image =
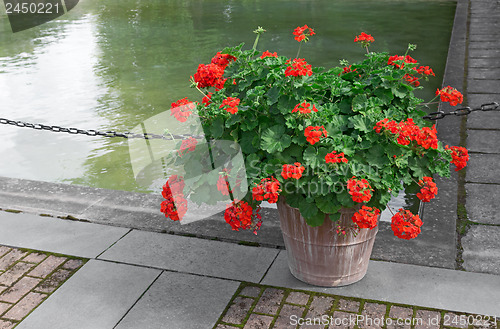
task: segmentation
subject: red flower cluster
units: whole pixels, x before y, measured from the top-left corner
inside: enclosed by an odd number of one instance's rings
[[[195,103],[189,101],[187,97],[184,98],[179,100],[175,102],[171,103],[171,115],[173,115],[177,120],[181,122],[185,122],[190,115],[193,113],[190,111],[195,109]]]
[[[210,64],[207,65],[203,64],[199,64],[197,71],[193,76],[194,80],[198,85],[198,88],[202,88],[215,87],[216,90],[219,90],[223,88],[224,84],[227,79],[223,78],[224,71],[228,64],[232,61],[236,60],[236,57],[228,54],[221,54],[219,51],[212,59]]]
[[[312,145],[319,141],[321,137],[327,137],[327,132],[324,127],[325,126],[308,126],[305,130],[304,134],[306,138],[307,141]]]
[[[368,202],[372,196],[371,191],[373,191],[370,185],[366,179],[356,180],[354,176],[347,182],[348,193],[352,196],[352,200],[359,203],[364,202]]]
[[[334,151],[330,153],[328,153],[325,157],[326,164],[327,163],[346,163],[349,161],[344,157],[344,153],[342,152],[337,154],[337,153],[338,152]]]
[[[409,210],[405,210],[401,208],[392,218],[391,222],[391,227],[395,235],[399,238],[409,240],[418,236],[421,231],[420,227],[421,227],[423,223],[418,215],[413,215]]]
[[[295,162],[293,165],[288,164],[284,164],[282,168],[281,176],[285,179],[291,178],[298,179],[302,177],[302,173],[304,172],[305,168],[299,162]]]
[[[227,107],[224,109],[231,114],[236,114],[238,111],[237,105],[238,106],[240,102],[240,99],[231,97],[227,97],[222,103],[219,108]]]
[[[313,104],[311,109],[311,104],[304,101],[303,103],[300,103],[296,105],[292,111],[292,113],[299,112],[303,114],[309,114],[313,111],[316,112],[318,111],[314,104]]]
[[[267,50],[265,51],[264,51],[262,55],[259,57],[262,59],[266,57],[278,57],[277,52],[272,53]]]
[[[430,75],[435,76],[435,75],[432,69],[428,66],[421,66],[418,68],[414,68],[414,70],[415,70],[420,74],[429,76]]]
[[[417,193],[417,197],[423,202],[428,202],[434,198],[437,195],[438,189],[435,183],[433,182],[432,177],[423,177],[423,180],[419,180],[418,184],[422,187],[420,191],[420,192]]]
[[[363,205],[361,209],[352,216],[354,217],[351,218],[353,222],[357,224],[359,228],[365,228],[372,229],[377,226],[378,218],[380,214],[380,210],[376,208],[374,208],[368,207]]]
[[[436,94],[437,95],[439,95],[442,102],[449,102],[451,106],[456,106],[457,104],[461,104],[463,101],[463,95],[458,91],[454,88],[448,86],[446,87],[441,89],[441,90],[437,89]]]
[[[262,179],[260,184],[256,185],[252,190],[252,196],[255,201],[262,201],[265,199],[270,203],[275,203],[278,201],[279,193],[281,192],[280,185],[279,181],[274,177],[266,178]]]
[[[180,221],[187,211],[187,201],[184,197],[183,191],[185,184],[182,177],[176,175],[172,175],[167,181],[163,187],[162,195],[166,200],[161,203],[161,212],[165,214],[165,216],[170,218],[175,221]]]
[[[180,148],[178,152],[181,157],[185,154],[189,152],[191,152],[195,150],[197,144],[197,140],[195,138],[191,137],[189,137],[189,138],[182,141]]]
[[[374,38],[370,35],[365,33],[366,32],[362,32],[358,37],[357,35],[354,39],[354,42],[361,42],[365,48],[370,42],[374,42]]]
[[[309,36],[315,35],[315,33],[313,29],[308,27],[309,26],[305,25],[301,27],[298,27],[294,30],[293,35],[295,36],[295,40],[299,42],[303,41],[307,42]]]
[[[352,70],[352,65],[347,66],[349,67],[344,67],[342,72],[338,74],[340,75],[339,76],[343,74],[345,74],[351,72],[355,72],[357,69]]]
[[[211,98],[213,93],[212,92],[208,92],[206,96],[203,97],[202,102],[206,108],[211,102]]]
[[[212,58],[211,63],[219,66],[223,68],[224,69],[228,66],[231,61],[236,61],[237,58],[231,55],[227,54],[222,54],[219,52]]]
[[[409,145],[413,141],[414,141],[425,149],[437,149],[438,146],[437,131],[434,124],[431,128],[427,127],[419,128],[410,117],[406,121],[402,121],[398,123],[392,120],[390,121],[386,117],[386,119],[379,121],[374,128],[377,133],[380,133],[384,129],[388,130],[391,133],[397,135],[397,142],[401,145]]]
[[[404,63],[417,63],[417,61],[410,56],[409,55],[405,56],[401,56],[395,55],[394,56],[390,56],[388,60],[388,65],[392,65],[396,67],[401,69],[404,68]],[[394,63],[398,61],[402,61],[404,62],[400,64],[396,63]]]
[[[307,63],[304,59],[296,58],[291,62],[291,66],[288,66],[285,70],[285,76],[296,76],[294,77],[303,76],[311,76],[312,74],[312,66],[308,64]],[[286,63],[286,64],[290,64],[290,60],[289,59]]]
[[[225,79],[222,78],[224,72],[224,68],[216,64],[209,64],[207,65],[203,64],[199,64],[197,71],[194,75],[194,81],[198,83],[198,88],[206,88],[214,86],[219,86]]]
[[[449,147],[447,144],[444,149],[451,150],[452,161],[450,162],[456,165],[455,171],[458,171],[466,167],[469,157],[467,149],[463,147],[455,146]]]
[[[420,85],[419,78],[416,77],[412,75],[406,74],[403,77],[409,84],[414,86],[417,87]]]
[[[251,226],[253,210],[251,206],[247,202],[243,201],[234,200],[232,204],[227,205],[224,216],[225,221],[232,227],[232,230],[239,231],[239,229],[246,229]]]

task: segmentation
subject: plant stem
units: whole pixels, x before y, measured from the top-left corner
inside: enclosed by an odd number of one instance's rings
[[[302,42],[300,42],[299,45],[298,51],[296,57],[297,59],[300,53]]]

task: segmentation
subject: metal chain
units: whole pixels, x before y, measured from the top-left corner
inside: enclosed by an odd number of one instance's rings
[[[197,138],[201,138],[203,136],[196,136],[188,134],[176,135],[163,135],[148,133],[140,134],[129,132],[124,133],[113,131],[105,131],[105,132],[92,129],[86,130],[75,128],[67,128],[54,125],[50,125],[27,123],[27,122],[11,120],[3,118],[0,118],[0,124],[7,124],[19,127],[23,127],[30,128],[37,130],[43,130],[55,132],[59,132],[73,134],[81,134],[89,136],[116,137],[127,138],[159,139],[168,140],[183,139],[181,140],[187,139],[191,137]]]
[[[442,111],[434,112],[427,115],[422,118],[424,119],[433,121],[438,120],[450,115],[460,116],[467,115],[473,112],[478,111],[490,111],[499,110],[500,105],[496,102],[493,102],[484,104],[477,108],[466,107],[457,109],[457,110],[446,113]]]
[[[165,140],[186,139],[193,137],[198,139],[204,136],[195,136],[190,134],[174,135],[163,135],[148,133],[140,134],[129,132],[124,133],[113,131],[105,131],[105,132],[92,129],[86,130],[75,128],[68,128],[52,125],[36,124],[2,118],[0,118],[0,124],[7,124],[19,127],[31,128],[37,130],[43,130],[55,132],[59,132],[73,134],[81,134],[89,136],[116,137],[126,138],[161,139]],[[446,113],[441,111],[431,113],[423,117],[423,119],[433,121],[445,118],[445,117],[450,115],[461,116],[469,114],[476,111],[490,111],[499,110],[500,104],[496,102],[489,103],[486,103],[477,108],[466,107],[457,109],[457,110]]]

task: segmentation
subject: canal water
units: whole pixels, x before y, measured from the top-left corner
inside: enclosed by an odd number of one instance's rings
[[[201,100],[197,92],[189,87],[189,76],[194,74],[199,63],[208,63],[217,50],[244,42],[250,48],[254,39],[253,30],[260,25],[268,31],[261,38],[258,49],[276,51],[281,55],[294,57],[297,51],[297,43],[291,34],[294,28],[307,24],[318,33],[301,49],[301,56],[314,66],[336,67],[341,59],[357,60],[363,58],[363,50],[353,42],[354,36],[366,31],[374,36],[373,50],[403,55],[409,42],[419,46],[412,54],[421,64],[431,66],[437,76],[424,84],[426,91],[418,96],[430,100],[442,81],[456,3],[451,1],[405,0],[297,0],[293,1],[273,0],[81,0],[73,10],[58,19],[25,31],[12,34],[4,8],[0,8],[0,117],[37,123],[98,130],[129,131],[147,119],[169,109],[172,102],[184,97]],[[127,140],[118,138],[91,137],[48,132],[0,125],[0,176],[82,185],[103,188],[142,192],[149,192],[149,187],[137,183],[131,167]]]

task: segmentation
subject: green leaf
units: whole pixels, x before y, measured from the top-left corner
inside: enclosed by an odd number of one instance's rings
[[[317,207],[319,208],[319,210],[327,214],[332,214],[337,213],[341,206],[336,199],[335,194],[331,193],[329,195],[323,196],[318,196],[315,198]]]
[[[373,126],[370,120],[367,118],[361,115],[357,115],[350,118],[350,121],[353,123],[354,127],[360,131],[365,132],[369,132],[373,130]]]
[[[216,139],[220,138],[222,135],[224,131],[224,121],[222,117],[218,116],[213,121],[211,126],[210,127],[210,132],[213,138]]]
[[[272,105],[277,102],[280,95],[280,88],[276,86],[275,86],[270,89],[269,90],[266,94],[268,96],[267,103],[268,105]]]
[[[275,125],[265,130],[262,135],[261,140],[261,148],[265,150],[269,153],[282,152],[285,148],[289,147],[291,143],[291,139],[289,135],[285,134],[285,128],[281,125]]]
[[[378,88],[374,90],[375,97],[376,96],[385,104],[390,104],[394,97],[393,93],[392,93],[391,89],[383,88]]]

